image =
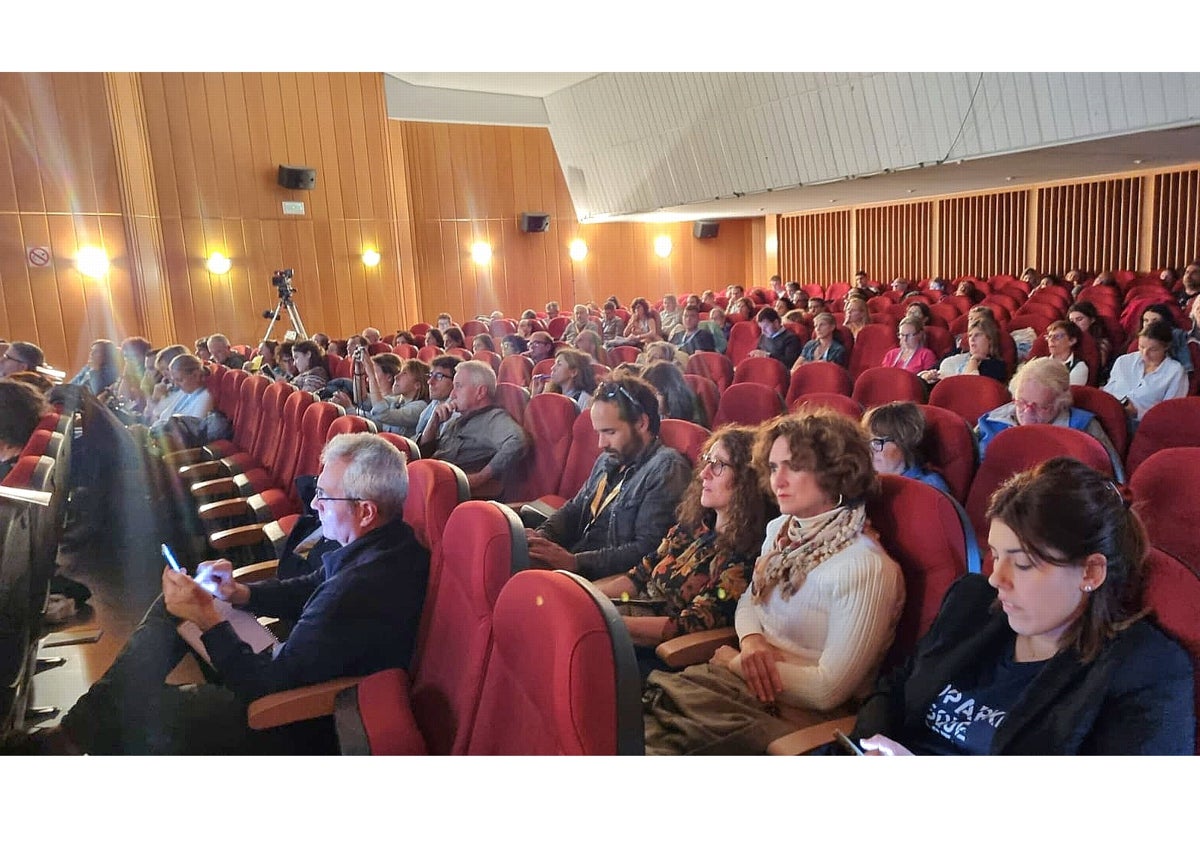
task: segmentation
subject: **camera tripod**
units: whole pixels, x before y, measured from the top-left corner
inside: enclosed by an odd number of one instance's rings
[[[286,310],[293,326],[301,339],[308,339],[308,334],[304,327],[294,300],[290,296],[280,299],[272,313],[263,314],[271,319],[262,341],[266,341],[270,339],[273,330],[280,317],[282,311]]]

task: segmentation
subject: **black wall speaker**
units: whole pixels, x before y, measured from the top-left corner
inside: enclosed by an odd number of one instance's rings
[[[698,239],[709,238],[713,238],[718,235],[719,227],[719,223],[714,221],[707,221],[699,220],[694,223],[694,237]]]
[[[277,184],[288,189],[310,190],[315,188],[316,180],[316,170],[307,168],[284,165],[278,165]]]
[[[520,230],[527,233],[534,232],[543,232],[547,231],[550,225],[550,215],[545,213],[527,212],[521,214],[519,222]]]

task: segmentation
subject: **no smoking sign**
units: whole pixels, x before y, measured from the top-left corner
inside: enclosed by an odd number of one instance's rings
[[[45,267],[50,263],[51,257],[50,251],[47,247],[41,246],[34,246],[27,249],[27,261],[31,267]]]

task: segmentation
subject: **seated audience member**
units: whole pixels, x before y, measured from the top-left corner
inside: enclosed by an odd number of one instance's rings
[[[420,345],[417,341],[415,336],[409,330],[398,330],[395,335],[393,345],[393,349],[402,344],[406,344],[419,349]]]
[[[889,284],[891,292],[895,293],[897,301],[905,295],[909,290],[910,286],[907,279],[901,277],[897,277]]]
[[[742,321],[753,321],[757,308],[753,299],[746,297],[741,297],[737,299],[732,299],[729,308],[730,312],[739,315]]]
[[[872,283],[869,279],[868,275],[865,271],[860,269],[855,274],[854,281],[851,287],[863,291],[869,297],[873,297],[881,294],[881,289]]]
[[[244,366],[247,360],[241,354],[233,352],[228,338],[220,333],[214,333],[207,338],[207,347],[213,361],[226,367],[240,369]]]
[[[581,331],[594,330],[595,328],[590,319],[590,313],[586,305],[579,304],[574,307],[572,320],[568,323],[561,336],[561,341],[573,345]]]
[[[609,365],[607,354],[600,336],[592,330],[584,330],[577,337],[574,344],[576,349],[589,355],[593,361],[603,365]]]
[[[848,354],[845,347],[838,339],[835,332],[836,322],[834,316],[828,313],[822,313],[813,319],[814,337],[804,344],[792,370],[808,362],[817,361],[825,361],[835,363],[844,367],[848,366]]]
[[[935,303],[940,303],[944,301],[948,298],[948,285],[946,280],[940,277],[934,277],[929,282],[926,288],[928,294],[932,295]]]
[[[319,332],[313,334],[310,339],[320,345],[325,352],[328,353],[330,348],[330,338],[327,333]]]
[[[526,309],[521,314],[519,321],[527,320],[531,322],[535,322],[539,320],[537,314],[533,309]]]
[[[0,479],[4,478],[12,469],[29,439],[37,427],[42,417],[49,409],[43,393],[31,385],[8,378],[0,378]]]
[[[146,373],[146,357],[151,347],[149,341],[139,336],[125,338],[121,345],[121,353],[123,364],[121,375],[114,388],[110,389],[125,410],[139,415],[145,406],[146,396],[140,388]]]
[[[714,291],[710,289],[703,290],[701,297],[701,302],[702,308],[706,308],[710,310],[718,305]]]
[[[294,353],[295,342],[285,341],[279,347],[277,357],[278,355],[279,364],[274,376],[275,381],[279,382],[281,381],[290,383],[299,372],[295,365]]]
[[[1200,297],[1197,297],[1192,303],[1188,311],[1191,325],[1191,327],[1187,334],[1189,343],[1200,343]]]
[[[495,342],[492,336],[486,333],[480,333],[473,337],[471,350],[474,355],[482,351],[496,352]]]
[[[916,318],[920,320],[922,329],[930,324],[932,317],[931,309],[924,299],[920,297],[920,293],[911,293],[905,302],[906,308],[905,313],[906,317]]]
[[[453,318],[448,312],[441,312],[437,317],[434,325],[439,331],[443,333],[447,330],[455,325]]]
[[[195,340],[194,345],[194,354],[203,362],[207,363],[212,361],[212,355],[208,346],[208,337],[202,337]]]
[[[21,341],[14,341],[8,345],[0,361],[0,376],[6,376],[21,371],[33,371],[45,364],[44,354],[40,347],[32,343]]]
[[[659,316],[649,305],[648,301],[642,297],[636,297],[631,304],[631,316],[621,337],[609,343],[611,345],[626,344],[641,347],[651,342],[663,340],[663,336]]]
[[[950,495],[950,490],[944,479],[938,472],[926,469],[920,454],[926,428],[924,416],[915,403],[897,401],[871,408],[863,416],[861,424],[870,437],[874,469],[880,474],[895,474],[924,482]]]
[[[1028,361],[1014,376],[1009,387],[1014,400],[982,415],[977,424],[980,459],[984,458],[988,444],[1000,432],[1013,426],[1043,423],[1073,428],[1085,432],[1098,440],[1109,454],[1114,466],[1114,471],[1120,474],[1121,460],[1108,436],[1093,413],[1073,407],[1068,372],[1062,364],[1046,356]]]
[[[917,375],[929,383],[935,383],[944,378],[961,375],[980,375],[990,377],[1002,383],[1007,381],[1007,370],[1004,362],[1000,357],[999,329],[994,320],[980,319],[971,321],[967,334],[968,348],[967,352],[952,355],[943,360],[938,369],[923,371]]]
[[[588,478],[577,494],[536,530],[527,530],[530,556],[536,565],[571,570],[592,580],[627,571],[659,544],[673,522],[675,509],[689,481],[690,468],[685,457],[659,440],[660,417],[655,390],[640,378],[614,372],[611,378],[598,385],[589,414],[602,450]]]
[[[529,349],[527,355],[535,365],[539,362],[553,358],[555,342],[549,333],[544,331],[535,331],[529,336],[528,345]]]
[[[728,337],[732,324],[727,318],[725,309],[715,305],[709,312],[709,320],[701,322],[701,326],[713,333],[716,344],[716,352],[724,353],[727,347]]]
[[[850,332],[855,339],[863,327],[871,323],[869,310],[865,298],[855,295],[847,297],[843,308],[844,316],[844,325]],[[813,325],[816,326],[816,319],[813,319]]]
[[[677,296],[669,293],[663,299],[663,306],[659,314],[660,333],[663,339],[667,339],[682,322],[682,313]]]
[[[294,364],[298,372],[291,381],[292,385],[303,391],[316,393],[326,386],[330,379],[330,374],[327,361],[319,345],[309,339],[294,344],[292,351]]]
[[[879,683],[858,714],[853,734],[869,752],[882,754],[1037,755],[1191,755],[1195,747],[1193,668],[1189,654],[1154,625],[1141,600],[1147,540],[1144,528],[1113,483],[1077,461],[1060,456],[1010,479],[991,497],[988,542],[995,560],[990,577],[971,573],[954,583],[914,656]]]
[[[1021,283],[1025,284],[1031,291],[1038,285],[1039,279],[1039,274],[1033,267],[1027,267],[1022,273],[1019,279]]]
[[[435,327],[428,330],[425,335],[423,346],[428,347],[432,346],[441,349],[445,349],[445,343],[443,333],[441,330]]]
[[[523,337],[517,334],[509,334],[501,338],[501,348],[502,356],[519,355],[524,355],[528,353],[529,348],[527,340]]]
[[[602,338],[607,343],[612,343],[623,337],[626,325],[624,320],[616,313],[617,305],[613,300],[605,301],[603,308],[604,313],[601,322]]]
[[[206,385],[209,372],[200,360],[191,354],[182,353],[171,358],[168,368],[168,377],[175,389],[158,405],[156,416],[150,425],[151,433],[160,430],[174,416],[180,416],[203,419],[215,408],[215,396],[211,394]]]
[[[689,305],[683,311],[681,322],[672,335],[670,341],[686,354],[690,355],[698,351],[705,351],[716,352],[716,344],[713,332],[701,326],[699,306]]]
[[[772,275],[769,281],[769,288],[776,298],[787,297],[786,287],[780,276],[776,274],[777,275]]]
[[[688,356],[676,346],[667,341],[656,341],[647,344],[637,360],[640,365],[647,366],[657,361],[669,362],[677,366],[681,373],[686,369]]]
[[[95,754],[227,754],[336,752],[336,740],[328,719],[264,731],[250,731],[245,721],[248,703],[265,695],[327,680],[410,666],[428,575],[428,555],[402,517],[408,482],[404,458],[394,446],[373,434],[339,435],[326,445],[314,503],[325,535],[341,545],[323,556],[322,565],[309,575],[244,584],[235,580],[228,560],[202,562],[195,578],[166,568],[162,576],[163,597],[151,607],[110,668],[74,706],[53,733],[39,733],[31,742]],[[275,616],[294,623],[289,637],[274,650],[256,654],[240,640],[215,604],[215,599],[259,615]],[[221,682],[183,688],[163,681],[190,649],[175,630],[179,619],[195,623]]]
[[[421,439],[423,453],[432,450],[432,457],[455,464],[465,472],[473,497],[499,497],[503,492],[506,479],[527,451],[528,443],[524,430],[495,400],[497,380],[494,370],[487,363],[468,361],[455,367],[450,400],[436,407]],[[431,431],[439,428],[434,445]]]
[[[965,297],[974,305],[979,303],[985,296],[976,286],[974,282],[970,280],[962,280],[955,289],[955,295]]]
[[[829,312],[828,305],[824,298],[818,297],[808,298],[806,294],[802,293],[793,299],[795,306],[806,310],[810,323],[818,314]]]
[[[549,301],[546,305],[546,317],[548,321],[560,316],[561,313],[560,304],[556,301]]]
[[[787,315],[787,313],[793,310],[793,304],[792,300],[785,296],[776,299],[772,305],[775,310],[782,318]]]
[[[1047,327],[1045,337],[1051,357],[1065,365],[1069,373],[1069,381],[1071,385],[1087,385],[1090,372],[1087,363],[1075,354],[1082,339],[1082,332],[1078,326],[1068,320],[1057,320]]]
[[[258,347],[258,351],[254,359],[247,363],[245,370],[257,373],[274,380],[285,373],[279,358],[280,341],[272,340],[264,340]]]
[[[361,336],[368,347],[372,344],[377,343],[381,341],[382,334],[379,329],[372,327],[368,327],[362,331]]]
[[[1186,313],[1190,311],[1195,301],[1200,295],[1200,270],[1193,270],[1185,273],[1182,282],[1182,289],[1176,293],[1176,301],[1182,312]]]
[[[648,363],[641,376],[657,390],[659,401],[659,412],[661,417],[684,420],[708,427],[708,420],[699,401],[687,383],[682,372],[677,365],[667,361],[659,360]]]
[[[86,387],[94,395],[98,395],[115,384],[120,377],[120,353],[112,341],[101,339],[91,345],[88,361],[69,382],[72,384]]]
[[[49,378],[36,371],[19,371],[8,376],[7,379],[31,385],[44,395],[48,393],[56,385]]]
[[[144,417],[148,425],[158,420],[166,401],[174,401],[178,395],[178,389],[171,380],[169,374],[170,363],[178,356],[187,352],[183,345],[169,345],[155,354],[152,366],[148,366],[147,373],[150,385],[143,384],[143,390],[149,392],[144,411]]]
[[[1151,304],[1142,314],[1141,325],[1143,329],[1151,323],[1159,320],[1171,328],[1172,340],[1168,350],[1169,356],[1181,365],[1187,373],[1192,371],[1191,355],[1187,347],[1188,337],[1188,332],[1176,326],[1175,316],[1170,307],[1165,304]]]
[[[769,742],[799,727],[847,713],[847,703],[868,693],[893,636],[904,602],[904,580],[899,567],[873,537],[865,512],[864,498],[876,481],[867,436],[854,420],[828,410],[775,417],[758,430],[753,461],[762,481],[774,492],[781,515],[769,523],[749,588],[741,596],[734,616],[740,649],[721,646],[709,662],[677,673],[651,672],[643,698],[646,754],[720,753],[735,754],[761,753]]]
[[[377,424],[382,431],[393,432],[411,438],[415,436],[417,423],[429,402],[429,365],[417,359],[399,360],[389,393],[383,388],[387,380],[388,366],[378,360],[379,356],[386,357],[393,354],[382,354],[372,359],[374,363],[368,370],[371,406],[367,416]],[[382,395],[382,400],[376,397],[376,390]]]
[[[550,392],[563,394],[575,402],[581,412],[591,405],[593,393],[596,387],[596,379],[591,357],[582,351],[568,348],[558,351],[545,390]]]
[[[1164,400],[1186,396],[1189,384],[1187,375],[1182,366],[1168,355],[1172,340],[1172,330],[1168,323],[1158,321],[1149,323],[1139,334],[1137,351],[1120,356],[1114,361],[1110,377],[1102,389],[1120,400],[1134,425],[1151,408]]]
[[[791,331],[783,327],[780,315],[771,308],[764,308],[758,315],[758,322],[761,332],[756,348],[747,354],[752,357],[769,357],[780,361],[789,371],[800,356],[802,348],[799,338]]]
[[[427,378],[428,382],[429,402],[419,416],[414,432],[414,437],[418,444],[427,443],[432,447],[444,423],[431,423],[434,413],[439,406],[449,401],[453,387],[453,380],[456,369],[462,360],[453,355],[441,355],[433,359],[430,364],[430,371]]]
[[[453,326],[443,331],[444,347],[445,350],[456,349],[454,348],[466,350],[466,340],[461,328]]]
[[[912,316],[907,316],[900,321],[898,328],[899,346],[886,351],[882,363],[882,367],[891,367],[902,368],[915,374],[935,368],[938,363],[936,356],[925,344],[924,325],[920,319]]]

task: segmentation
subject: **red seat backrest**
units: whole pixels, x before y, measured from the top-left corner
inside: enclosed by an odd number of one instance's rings
[[[753,382],[734,383],[723,392],[712,426],[714,430],[728,423],[736,423],[755,426],[764,421],[783,413],[786,409],[782,398],[774,388]]]
[[[498,373],[500,365],[501,357],[499,353],[483,349],[474,353],[474,360],[485,362],[491,366],[494,372]]]
[[[930,466],[936,468],[945,480],[956,500],[961,504],[965,504],[971,483],[975,475],[977,460],[977,444],[971,427],[962,417],[947,409],[930,405],[919,405],[920,410],[925,419],[926,429],[921,448]]]
[[[215,407],[228,417],[232,421],[236,421],[241,386],[245,379],[250,376],[247,372],[237,369],[235,370],[227,370],[220,381],[219,393],[210,388],[210,394],[213,398]]]
[[[1119,456],[1124,460],[1129,446],[1129,430],[1127,416],[1120,402],[1110,394],[1100,389],[1089,386],[1070,386],[1074,406],[1092,413],[1097,419],[1112,442]]]
[[[380,341],[369,344],[368,354],[372,356],[382,353],[388,353],[392,352],[392,346],[386,342]]]
[[[813,392],[830,392],[851,395],[853,390],[853,383],[846,368],[835,363],[820,360],[803,364],[792,372],[786,398],[787,405],[791,407],[799,396]]]
[[[879,490],[867,497],[866,509],[869,522],[878,534],[881,545],[900,566],[905,579],[905,603],[885,665],[895,665],[913,652],[917,642],[930,627],[951,584],[967,572],[967,538],[953,501],[943,493],[926,483],[892,474],[879,475]]]
[[[793,401],[788,404],[787,410],[792,413],[799,413],[822,407],[826,407],[859,421],[863,414],[863,406],[851,396],[836,392],[822,392],[814,391],[800,394]]]
[[[1143,416],[1131,440],[1126,461],[1127,473],[1132,474],[1145,459],[1158,450],[1170,447],[1200,446],[1200,397],[1183,397],[1166,400],[1150,408]]]
[[[1194,571],[1175,558],[1156,548],[1151,548],[1146,560],[1146,572],[1143,603],[1152,609],[1155,623],[1184,647],[1192,658],[1194,670],[1200,674],[1200,613],[1195,608],[1200,602],[1200,579]],[[1196,682],[1196,716],[1200,721],[1200,682]],[[1200,756],[1200,727],[1196,732],[1196,754]]]
[[[698,351],[689,356],[686,368],[686,373],[702,376],[710,379],[716,386],[719,392],[723,392],[734,380],[734,366],[728,357],[723,354],[710,351]]]
[[[432,459],[419,459],[408,463],[409,492],[404,505],[404,520],[413,528],[417,540],[433,554],[440,546],[451,512],[470,497],[465,472],[448,462]]]
[[[473,357],[472,353],[464,348],[455,347],[443,350],[445,354],[457,357],[462,360],[466,361],[470,361]]]
[[[53,433],[49,430],[40,428],[34,430],[20,452],[18,457],[39,456],[46,455],[50,446]]]
[[[530,401],[530,394],[527,388],[510,382],[501,382],[497,384],[496,395],[496,403],[507,411],[510,416],[519,423],[523,423],[526,408]]]
[[[948,328],[931,324],[925,328],[925,342],[939,361],[954,352],[954,340]]]
[[[927,389],[923,380],[914,373],[901,368],[889,367],[875,367],[863,371],[855,381],[851,396],[866,408],[896,401],[912,402],[920,404],[926,402]]]
[[[572,430],[578,413],[577,403],[559,393],[543,393],[532,397],[525,408],[522,425],[529,438],[529,450],[518,466],[515,482],[506,486],[506,498],[514,500],[534,500],[557,491],[560,477],[559,473],[566,461],[571,445]]]
[[[465,338],[472,338],[477,335],[483,334],[489,332],[488,324],[478,320],[471,320],[464,323],[461,328]]]
[[[232,418],[233,430],[232,442],[237,451],[248,452],[252,447],[258,432],[264,396],[272,381],[263,376],[253,375],[242,379],[236,413]]]
[[[413,345],[406,343],[394,345],[393,352],[404,360],[417,358],[418,349]]]
[[[497,375],[498,383],[510,383],[526,388],[530,387],[533,367],[533,363],[528,357],[513,354],[502,358]]]
[[[710,427],[719,407],[720,392],[716,384],[705,376],[690,374],[684,374],[685,381],[701,405],[704,412],[705,421]]]
[[[683,454],[694,467],[697,462],[704,444],[710,436],[710,431],[699,425],[686,420],[667,418],[661,420],[660,435],[663,444]]]
[[[640,686],[629,636],[611,604],[582,579],[562,571],[526,570],[511,577],[502,590],[493,612],[493,647],[487,666],[476,719],[466,750],[471,755],[600,755],[643,753]]]
[[[1005,385],[989,377],[978,375],[961,375],[942,379],[936,383],[930,393],[928,403],[954,412],[964,418],[973,429],[978,421],[983,414],[1009,402],[1012,398]]]
[[[848,368],[851,378],[856,380],[858,375],[869,368],[878,367],[882,362],[888,350],[898,346],[898,338],[895,330],[888,325],[878,324],[868,324],[861,328],[855,340],[853,349],[851,349]]]
[[[769,357],[750,357],[743,360],[735,366],[733,383],[750,382],[756,382],[774,388],[782,399],[787,394],[790,381],[789,372],[779,360]]]
[[[268,385],[261,398],[257,427],[249,454],[255,464],[269,470],[274,465],[280,441],[286,405],[289,397],[298,391],[295,387],[285,382],[276,382]]]
[[[316,402],[315,395],[310,392],[294,390],[287,398],[284,404],[281,424],[275,428],[276,444],[271,463],[261,465],[268,470],[272,479],[271,484],[277,488],[285,489],[291,485],[300,448],[301,434],[301,423],[306,410]]]
[[[573,320],[571,317],[560,315],[550,320],[546,326],[546,330],[551,336],[556,341],[560,339],[569,323]]]
[[[756,321],[739,321],[732,326],[728,339],[726,354],[736,370],[737,366],[746,358],[749,353],[757,347],[761,331]]]
[[[416,358],[424,362],[429,363],[435,358],[444,353],[443,349],[433,345],[427,345],[419,348],[416,354]]]
[[[357,415],[342,415],[335,418],[330,424],[326,433],[326,444],[339,434],[352,434],[375,431],[373,423],[364,417]]]
[[[1135,510],[1145,524],[1151,544],[1181,560],[1194,571],[1200,574],[1200,532],[1192,518],[1195,514],[1195,501],[1200,490],[1200,446],[1167,448],[1156,452],[1145,459],[1129,477],[1129,488],[1133,497]]]
[[[623,363],[636,362],[640,352],[637,347],[629,345],[617,345],[607,349],[607,356],[610,362],[614,366]]]

